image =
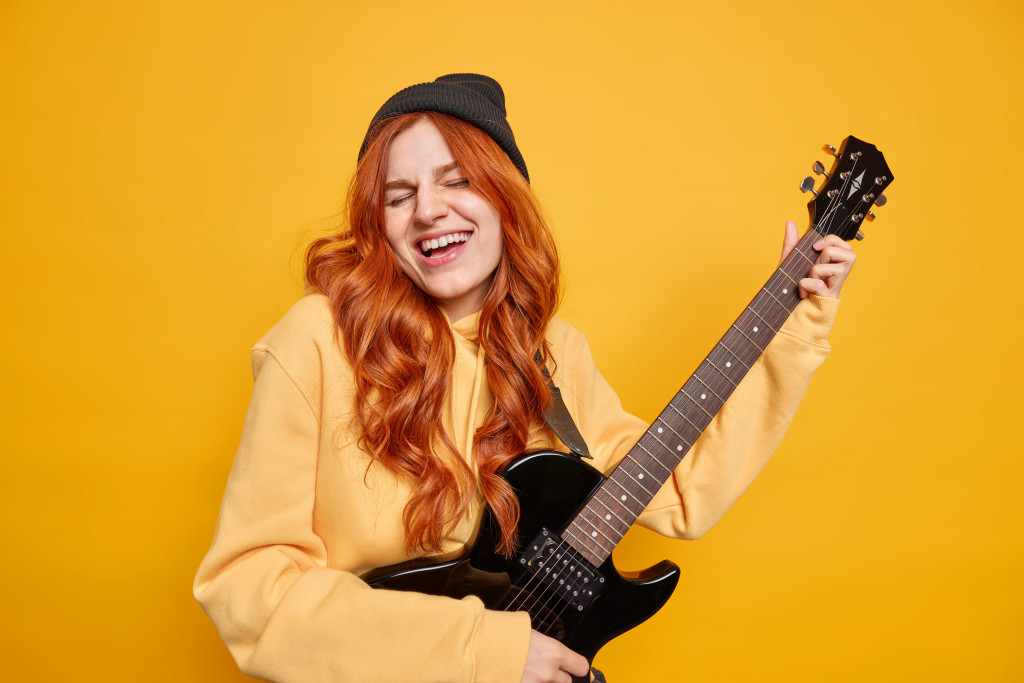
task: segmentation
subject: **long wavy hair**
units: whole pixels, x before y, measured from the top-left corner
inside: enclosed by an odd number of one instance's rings
[[[483,352],[487,380],[496,401],[475,434],[472,454],[479,476],[479,488],[501,530],[496,550],[510,556],[517,545],[518,502],[510,485],[499,474],[527,445],[532,427],[552,401],[535,355],[538,351],[546,365],[550,355],[543,335],[561,296],[557,249],[529,184],[498,145],[485,133],[460,119],[434,112],[419,112],[382,120],[371,133],[372,140],[349,187],[346,209],[347,226],[336,234],[316,240],[306,252],[306,278],[311,288],[326,295],[355,376],[355,408],[361,430],[360,447],[392,472],[413,484],[413,493],[404,510],[406,550],[437,550],[445,533],[459,523],[478,496],[476,479],[443,427],[442,419],[451,387],[455,345],[449,325],[438,304],[404,274],[386,238],[384,204],[388,153],[393,140],[422,117],[438,127],[471,187],[498,211],[505,247],[480,314],[478,341]]]

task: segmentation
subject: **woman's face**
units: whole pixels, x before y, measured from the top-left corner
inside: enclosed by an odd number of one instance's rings
[[[473,190],[455,161],[438,128],[428,119],[423,118],[394,138],[388,152],[385,197],[386,236],[403,270],[419,288],[434,298],[453,322],[480,310],[503,252],[503,240],[498,213],[491,204]]]

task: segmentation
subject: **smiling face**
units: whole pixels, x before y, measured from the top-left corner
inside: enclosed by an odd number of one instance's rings
[[[387,239],[402,269],[417,286],[436,300],[453,322],[480,310],[502,255],[503,243],[499,214],[491,204],[473,190],[437,127],[428,119],[422,118],[394,138],[388,152],[384,203]]]

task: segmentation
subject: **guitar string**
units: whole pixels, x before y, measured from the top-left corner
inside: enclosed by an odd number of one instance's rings
[[[559,544],[562,554],[568,555],[568,559],[563,559],[560,555],[556,555],[556,570],[569,572],[568,585],[560,583],[556,585],[553,580],[558,577],[553,575],[551,586],[554,596],[562,602],[563,606],[559,609],[550,608],[561,619],[566,610],[573,609],[572,600],[568,593],[574,593],[573,598],[578,597],[580,593],[588,592],[593,596],[593,590],[601,590],[600,581],[593,576],[600,573],[600,567],[594,567],[591,573],[591,563],[563,539]]]
[[[700,414],[694,414],[692,420],[685,410],[676,405],[677,401],[673,400],[668,406],[681,418],[692,427],[697,434],[701,434],[714,415],[710,413],[687,392],[687,388],[691,384],[688,380],[675,396],[678,400],[680,395],[686,399],[683,403],[685,408],[695,407],[698,411],[703,412],[707,419],[701,419]],[[662,413],[644,436],[649,436],[671,454],[672,448],[657,434],[667,428],[678,437],[681,443],[676,445],[676,452],[688,451],[692,444],[677,429],[686,430],[685,425],[675,424],[671,415]],[[709,356],[708,365],[713,366],[723,379],[734,387],[737,386],[730,376],[715,363],[716,357],[722,355],[715,353],[721,350],[726,352],[734,359],[747,367],[747,362],[726,344],[721,342]],[[644,474],[636,472],[637,467],[644,469],[640,459],[636,458],[628,462],[626,467],[622,469],[623,473],[650,496],[651,492],[642,484],[638,481]],[[756,299],[745,311],[745,315],[748,311],[763,322],[766,312],[756,304],[760,302]],[[697,371],[694,375],[700,383],[705,385],[719,400],[719,405],[714,409],[715,415],[724,403],[717,393]],[[734,329],[747,339],[749,343],[763,353],[761,346],[734,323],[730,329]],[[665,466],[655,454],[647,450],[641,442],[637,445],[665,469],[671,471],[669,467]],[[780,271],[788,280],[793,281],[792,276],[782,267],[773,274],[772,279],[776,280]],[[745,316],[741,314],[737,322],[743,322]],[[694,420],[704,422],[703,427],[696,424]],[[799,252],[800,256],[812,263],[803,253]],[[777,331],[773,329],[772,337]],[[769,330],[775,327],[769,325]],[[635,494],[634,490],[628,493]],[[789,309],[785,307],[788,315]]]
[[[627,467],[624,469],[624,473],[630,477],[636,484],[636,477],[632,476],[636,473],[629,470],[631,469],[635,470],[636,467],[630,468],[631,465],[635,466],[640,464],[639,462],[634,460],[627,463]],[[751,307],[747,307],[751,312],[763,322],[764,322],[764,317],[758,314],[758,304],[762,303],[761,300],[755,299]],[[777,276],[780,271],[786,278],[792,282],[794,281],[790,274],[785,270],[785,266],[781,268],[769,279],[775,280],[776,285],[778,284],[778,280]],[[699,409],[703,410],[685,391],[686,384],[679,392],[682,393]],[[649,431],[647,434],[650,434],[654,440],[661,444],[664,449],[669,450],[661,439],[660,439],[653,433]],[[764,351],[762,348],[746,335],[744,335],[752,345],[760,351]],[[726,351],[731,355],[739,360],[739,358],[733,350],[727,346],[723,345]],[[806,260],[813,265],[814,262],[805,254],[801,251],[797,252]],[[554,587],[554,595],[559,599],[564,601],[563,596],[557,591],[557,587]],[[582,588],[587,591],[586,587],[581,584],[577,586],[572,586],[576,582],[571,580],[571,584],[569,584],[574,588]],[[668,420],[662,419],[661,421],[667,426],[674,432],[675,431],[671,426]],[[629,490],[629,489],[621,486],[621,483],[617,482],[620,486],[620,488],[624,488],[628,494],[634,494],[634,492]],[[807,241],[811,239],[811,236],[805,232],[804,240],[802,241]],[[728,376],[722,373],[726,380],[734,384]],[[595,495],[594,500],[603,503],[598,496]],[[564,609],[558,611],[559,616],[563,615],[565,607]],[[662,464],[657,458],[654,454],[651,454],[659,464]],[[817,237],[812,240],[817,242],[817,239],[820,239],[820,232]],[[641,485],[640,486],[649,494],[651,492]],[[765,310],[761,309],[760,310],[761,313],[768,314]],[[560,558],[556,553],[554,556],[556,560]],[[791,312],[787,306],[786,310],[787,314]],[[547,598],[545,597],[539,601],[545,602]],[[563,546],[566,544],[564,542],[559,544],[559,546]],[[772,335],[773,337],[777,330],[773,330]],[[800,247],[806,247],[806,244],[801,244]],[[696,425],[694,425],[687,419],[688,423],[689,421],[696,429]],[[845,223],[849,221],[848,217],[844,222]],[[548,605],[549,609],[554,606]],[[681,411],[679,415],[684,415]],[[543,572],[539,576],[543,577]],[[770,287],[773,283],[769,282]],[[707,414],[707,410],[703,412]],[[618,536],[618,532],[616,529],[616,533]],[[796,262],[795,260],[790,262]],[[635,495],[633,495],[633,496],[635,500]],[[760,355],[760,353],[755,355]],[[669,468],[665,468],[666,470]],[[742,319],[742,313],[741,316]]]
[[[518,601],[514,597],[506,611],[516,611],[528,603],[527,595],[537,602],[550,613],[552,611],[548,601],[551,596],[550,586],[545,585],[543,574],[544,572],[543,565],[545,560],[540,560],[534,572],[530,574],[525,585],[519,587],[521,592],[517,595]],[[538,595],[533,584],[539,584],[542,589]],[[528,567],[525,571],[532,571]],[[553,554],[555,549],[551,549]]]
[[[573,592],[575,598],[583,591],[591,591],[593,587],[588,585],[591,579],[591,563],[577,550],[559,535],[559,540],[552,550],[547,562],[553,558],[556,563],[555,571],[547,582],[543,579],[551,569],[550,565],[530,576],[523,591],[535,581],[542,583],[544,590],[540,596],[529,594],[540,603],[551,613],[560,618],[564,617],[565,611],[573,607],[569,593]],[[569,571],[568,586],[564,578],[555,583],[559,572]],[[547,604],[552,596],[564,605],[560,608],[556,605]],[[521,598],[518,602],[518,607],[526,603],[526,598]],[[516,605],[516,600],[509,600],[509,607]],[[593,573],[599,573],[599,567],[593,567]],[[583,544],[576,538],[577,543]],[[557,563],[561,559],[561,566]]]
[[[550,583],[545,586],[545,592],[538,596],[532,594],[532,590],[530,590],[530,584],[533,583],[535,578],[540,582],[544,583],[543,580],[544,575],[550,571],[551,567],[549,566],[543,570],[539,571],[528,580],[527,585],[524,589],[531,593],[531,596],[538,602],[545,607],[547,607],[548,611],[556,614],[560,617],[564,616],[564,612],[566,608],[570,606],[568,601],[558,590],[558,586],[553,583],[554,579],[557,578],[557,570],[553,575]],[[567,545],[563,539],[556,547],[552,549],[552,553],[549,557],[548,561],[550,562],[551,558],[554,558],[556,565],[555,569],[558,569],[557,565],[557,561],[561,559],[561,555],[556,551],[561,550],[565,550]],[[568,590],[590,590],[581,582],[577,583],[574,577],[570,573],[570,586]],[[542,623],[537,624],[546,630],[554,627],[554,624],[549,622],[546,618],[546,615],[537,615],[543,617],[538,620]],[[548,604],[549,599],[552,595],[561,602],[562,602],[566,605],[560,609],[556,606]],[[632,479],[637,483],[635,477],[633,476],[634,472],[629,472],[630,468],[628,466],[624,469],[624,473]],[[635,497],[634,492],[625,487],[622,487],[620,483],[616,482],[622,488],[636,500],[636,495]],[[739,360],[739,357],[731,349],[726,346],[725,349],[730,355]],[[664,448],[665,446],[664,442],[656,437],[653,433],[649,432],[656,442],[657,441]],[[671,471],[661,463],[653,453],[649,454],[665,469],[668,471]],[[525,599],[521,599],[517,602],[520,604],[514,606],[521,606],[525,603]],[[726,380],[735,385],[728,376],[722,373]],[[594,499],[599,501],[607,507],[604,501],[600,501],[599,497],[595,495]],[[671,429],[668,421],[663,419],[662,422]],[[801,251],[800,255],[810,262],[812,263],[814,262],[809,260]],[[760,347],[748,338],[751,344],[752,344],[760,350]],[[635,461],[630,461],[627,465],[640,464]],[[684,389],[680,391],[689,398],[689,397],[685,392],[685,383],[684,385]],[[789,273],[788,275],[783,268],[782,272],[787,275],[787,278],[791,279],[793,278],[789,278]],[[649,495],[651,491],[647,491],[647,489],[641,485],[641,489],[642,487]],[[575,577],[580,577],[580,573],[578,571]],[[616,535],[618,535],[618,531],[616,529]],[[510,608],[515,605],[510,604]],[[754,311],[754,309],[752,308],[749,310]],[[696,424],[692,426],[696,428]],[[755,300],[754,304],[758,303]],[[512,601],[513,604],[517,601]],[[807,237],[806,233],[804,237]],[[799,246],[805,246],[804,244]],[[699,404],[697,407],[699,408]],[[674,429],[671,431],[675,431]]]
[[[515,595],[509,600],[509,604],[505,607],[505,611],[516,611],[527,603],[528,599],[524,596],[527,594],[536,601],[541,603],[550,610],[546,602],[550,595],[545,595],[544,592],[551,593],[549,587],[545,586],[543,565],[543,558],[538,565],[537,571],[533,571],[529,576],[525,585],[521,586],[516,586],[520,591],[518,599]],[[535,589],[535,584],[540,584],[544,591],[539,595],[534,594]],[[552,550],[552,556],[559,546],[564,545],[564,540],[559,537],[559,543]],[[530,572],[532,568],[526,567],[524,571]],[[541,546],[537,546],[537,550],[541,550]]]
[[[538,571],[534,572],[529,578],[526,585],[521,588],[529,591],[529,586],[534,583],[540,583],[546,592],[553,595],[569,605],[569,599],[559,593],[558,587],[549,582],[544,580],[544,576],[551,568],[549,563],[548,566],[543,568],[538,567]],[[568,555],[574,563],[571,568],[576,569],[576,564],[580,564],[586,567],[589,563],[583,564],[580,560],[585,558],[572,557],[580,554],[560,536],[556,545],[552,548],[551,553],[543,562],[548,562],[553,558],[556,562],[556,571],[558,560],[562,559],[562,554]],[[570,579],[570,590],[578,590],[582,587],[584,576],[578,575],[579,583],[574,579]],[[532,596],[545,601],[548,597]],[[557,570],[551,580],[556,579],[558,574]],[[526,603],[524,598],[520,604]],[[561,611],[557,614],[561,616]]]
[[[533,596],[540,605],[542,609],[546,607],[548,613],[540,612],[537,615],[538,627],[549,634],[553,634],[553,630],[557,625],[548,619],[548,614],[551,613],[557,614],[559,618],[564,617],[564,612],[571,606],[565,596],[558,592],[558,586],[553,582],[557,577],[557,571],[551,577],[550,582],[543,593],[538,596]],[[575,578],[570,572],[570,586],[566,591],[590,590],[582,583],[578,583]],[[552,549],[552,555],[549,556],[548,562],[550,562],[552,557],[555,559],[556,565],[555,569],[559,569],[557,562],[562,556],[556,551],[560,549],[564,550],[567,544],[564,541],[559,543],[556,549]],[[630,470],[635,468],[628,467],[623,470],[630,478],[636,481],[635,472]],[[560,608],[556,605],[549,604],[552,596],[552,595],[564,605]],[[551,568],[550,566],[537,574],[538,580],[542,580],[544,576]],[[757,315],[757,309],[756,305],[760,302],[754,301],[755,306],[750,308],[750,311],[755,313],[755,316],[760,318],[763,322],[763,317]],[[665,448],[665,445],[663,441],[652,434],[652,438]],[[730,354],[738,358],[733,350],[726,346],[725,348]],[[692,401],[692,397],[685,393],[685,385],[681,392]],[[635,461],[631,461],[628,465],[639,465],[639,463]],[[671,426],[667,420],[662,420],[665,424],[671,428]],[[748,340],[756,347],[761,348],[752,340]],[[524,600],[520,600],[518,606],[522,606],[524,604]],[[604,501],[600,501],[599,496],[594,498],[604,505]],[[631,494],[635,493],[626,488],[627,493]],[[788,274],[783,268],[782,272],[788,276]],[[730,380],[727,375],[726,378],[731,384],[731,378]],[[576,577],[580,576],[580,572],[577,572]],[[661,463],[655,456],[655,461]],[[532,581],[527,581],[528,587]],[[701,407],[694,402],[694,403],[699,409]],[[646,491],[646,487],[640,486]],[[650,490],[646,492],[650,495]],[[763,314],[766,311],[762,310]]]
[[[553,581],[558,578],[558,571],[553,574],[550,582],[542,581],[550,566],[531,576],[524,588],[529,588],[536,580],[545,585],[546,592],[553,594],[561,601],[571,607],[571,601],[568,597],[568,592],[574,592],[577,596],[580,591],[592,590],[587,585],[590,580],[589,575],[591,563],[587,562],[585,557],[561,536],[559,543],[552,550],[552,557],[557,561],[562,559],[562,566],[554,568],[563,572],[567,569],[570,573],[568,579],[560,579],[557,585]],[[606,555],[610,555],[610,550],[606,549],[596,536],[598,532],[612,544],[612,549],[617,542],[605,534],[599,527],[595,527],[594,540]],[[590,500],[601,504],[609,511],[614,510],[601,498],[599,490]],[[563,532],[566,537],[574,534],[571,523]],[[575,537],[575,542],[585,548],[587,543]],[[582,566],[586,571],[577,570],[576,564]],[[621,539],[621,534],[616,529],[615,534]],[[564,559],[558,551],[566,555],[568,559]],[[623,524],[629,524],[616,515]],[[517,603],[523,604],[525,598]],[[559,617],[565,612],[559,611]],[[510,604],[516,604],[514,600]]]
[[[564,615],[565,609],[571,606],[571,602],[566,596],[559,592],[558,586],[554,585],[553,579],[557,578],[558,574],[557,570],[551,577],[551,580],[545,582],[544,577],[551,569],[550,565],[543,570],[533,573],[527,581],[526,585],[520,588],[522,596],[523,592],[529,593],[532,598],[550,613],[555,614],[560,618]],[[755,300],[748,307],[736,322],[742,320],[744,314],[749,311],[763,323],[768,324],[768,329],[772,329],[772,333],[768,338],[769,342],[777,333],[778,329],[773,329],[775,326],[769,323],[761,314],[772,315],[763,309],[759,312],[757,308],[758,304],[768,303],[760,297],[755,297]],[[578,552],[562,538],[559,535],[559,541],[553,549],[547,560],[548,562],[553,557],[556,563],[556,570],[558,569],[557,562],[563,556],[556,551],[560,550],[571,558]],[[638,466],[649,474],[649,471],[644,468],[638,459],[633,459],[626,463],[627,467],[623,469],[623,473],[632,480],[650,496],[652,494],[647,488],[640,484],[634,475],[636,466]],[[767,293],[769,293],[768,288],[781,272],[790,282],[798,285],[798,281],[794,279],[794,276],[787,272],[786,268],[789,263],[794,263],[799,262],[794,259],[787,259],[776,271],[769,280],[769,284],[762,288]],[[581,580],[578,584],[575,579],[586,579],[582,572],[577,571],[574,578],[572,574],[572,570],[576,565],[571,565],[569,569],[570,573],[570,586],[567,590],[573,590],[577,591],[581,589],[588,590],[585,586],[585,582]],[[800,247],[805,247],[805,244],[798,243],[797,248],[794,250],[813,267],[817,261],[812,259],[806,254],[804,254]],[[707,411],[702,408],[689,394],[685,392],[686,386],[685,382],[683,386],[677,394],[681,393],[685,395],[690,403],[707,414]],[[733,328],[740,332],[748,341],[752,345],[760,351],[755,356],[755,358],[762,354],[764,349],[754,342],[749,336],[745,334],[734,324]],[[833,213],[838,207],[839,200],[833,197],[827,206],[826,217]],[[542,614],[539,625],[548,630],[553,629],[556,625],[552,622],[547,621],[546,616]],[[773,294],[772,299],[786,310],[786,314],[780,324],[780,327],[791,314],[792,310],[785,306]],[[533,594],[533,590],[530,586],[535,581],[544,587],[544,592],[539,596]],[[629,488],[616,481],[617,485],[636,501],[642,503]],[[553,609],[553,606],[547,603],[551,596],[563,603],[564,607]],[[848,223],[852,223],[851,216],[856,212],[852,212],[844,217],[840,225],[839,230],[845,228]],[[671,453],[671,448],[666,446],[663,441],[653,434],[649,429],[644,436],[651,434],[652,438],[660,444]],[[718,346],[722,346],[727,352],[742,363],[744,362],[728,347],[721,343],[711,352],[714,353]],[[598,502],[611,512],[611,508],[604,501],[600,500],[598,494],[602,491],[599,491],[590,499]],[[810,232],[818,232],[813,225],[804,235],[799,242],[804,242],[809,238]],[[665,467],[660,461],[657,456],[643,448],[655,461],[665,469],[670,471],[670,468]],[[658,418],[663,422],[665,426],[675,433],[675,428],[674,430],[666,418]],[[737,385],[724,373],[719,371],[726,380],[735,387]],[[857,208],[861,208],[860,205],[868,202],[867,197],[862,197],[858,204]],[[724,403],[716,392],[716,398],[719,398],[720,403],[719,407],[715,410],[715,415]],[[849,181],[849,175],[842,185],[842,190],[846,190],[846,185]],[[525,597],[519,601],[519,607],[526,604]],[[855,159],[851,171],[856,169],[858,159]],[[702,378],[697,380],[709,388],[712,388],[704,382]],[[815,242],[824,236],[819,232],[817,239],[812,240]],[[677,409],[675,411],[685,418],[685,414]],[[516,601],[514,598],[509,601],[509,607]],[[618,530],[615,530],[615,535],[618,535],[621,540],[621,535]],[[563,565],[568,564],[570,560],[563,560]],[[608,537],[602,531],[602,533],[610,542],[612,539]],[[586,558],[581,558],[572,560],[578,562]],[[687,422],[696,427],[687,417]],[[703,429],[697,429],[698,433],[702,433]],[[596,524],[591,523],[597,528],[600,522]],[[619,521],[626,522],[619,517]],[[607,552],[603,547],[602,552]],[[713,415],[710,415],[711,419],[713,419]],[[576,539],[578,544],[580,539]],[[538,568],[543,563],[539,563]],[[613,547],[616,542],[613,541]],[[564,585],[563,582],[558,585]],[[820,220],[817,225],[821,224]],[[656,419],[655,424],[659,421]],[[652,424],[651,429],[655,426]],[[566,526],[568,531],[569,525]],[[799,272],[795,275],[799,276]],[[631,467],[634,471],[630,471]],[[641,478],[644,475],[640,474]],[[599,547],[602,544],[598,543]],[[588,561],[586,564],[590,564]]]
[[[503,607],[499,602],[499,608],[504,611],[525,611],[530,614],[532,624],[538,631],[549,635],[555,625],[553,621],[548,621],[546,612],[550,612],[544,599],[540,596],[534,595],[534,589],[531,585],[535,576],[531,576],[525,586],[519,586],[513,583],[503,602],[507,601]],[[534,613],[530,608],[538,604],[539,609]],[[528,604],[527,595],[533,599],[533,604]],[[511,590],[514,586],[516,591]]]
[[[594,587],[586,585],[590,582],[590,564],[582,554],[561,538],[552,550],[548,562],[552,557],[556,563],[555,572],[546,583],[543,578],[551,569],[550,565],[530,577],[523,589],[546,608],[548,612],[563,618],[566,610],[573,607],[568,593],[573,592],[575,597],[582,591],[591,591]],[[524,596],[517,599],[511,598],[504,609],[521,607],[528,601]],[[541,595],[533,595],[530,585],[536,582],[541,582],[545,589]],[[558,571],[569,571],[568,586],[564,578],[557,583]],[[545,619],[541,619],[540,626],[553,629],[554,625]],[[549,603],[552,596],[564,605],[560,607]],[[602,503],[608,509],[607,503],[601,501],[599,495],[595,494],[592,499]],[[576,564],[580,564],[585,570],[577,570]],[[610,555],[610,551],[601,548],[606,555]],[[577,537],[576,542],[586,546]],[[563,559],[562,554],[566,555],[568,559]],[[600,571],[597,566],[594,571]]]
[[[702,420],[699,414],[694,414],[692,421],[686,411],[679,408],[675,399],[668,406],[700,435],[714,416],[703,408],[686,390],[690,384],[689,380],[677,393],[676,399],[682,396],[688,400],[683,404],[687,408],[692,406],[705,414],[706,420]],[[667,428],[680,439],[681,443],[677,445],[676,452],[682,452],[684,443],[687,451],[692,445],[677,429],[678,427],[685,432],[685,425],[674,424],[671,414],[663,413],[654,423],[644,436],[649,436],[666,451],[671,452],[671,448],[657,433],[663,433],[663,429]],[[650,472],[643,465],[642,460],[638,457],[626,462],[626,467],[621,468],[621,472],[633,483],[632,488],[627,481],[625,486],[618,482],[622,488],[636,500],[642,503],[637,497],[638,492],[634,489],[640,488],[647,494],[648,498],[652,497],[652,492],[639,481],[644,477],[644,472],[636,472],[638,468]],[[708,364],[715,368],[722,376],[724,380],[735,387],[735,383],[729,375],[715,364],[716,352],[723,350],[746,367],[749,364],[726,344],[720,343],[710,356]],[[646,448],[642,441],[636,445],[646,453],[669,474],[672,468],[664,465],[657,456]],[[734,329],[747,339],[759,352],[764,350],[758,344],[734,324],[731,329]],[[763,316],[759,316],[757,307],[749,307],[744,312],[749,311],[763,320]],[[710,388],[706,381],[699,377],[699,373],[694,373],[699,382]],[[712,390],[720,400],[716,412],[724,403],[719,395]],[[694,420],[705,422],[703,426],[696,424]],[[786,271],[782,270],[788,279],[792,279]],[[616,529],[616,534],[621,536],[621,532]],[[739,320],[743,320],[743,314]]]
[[[563,596],[552,583],[547,583],[543,582],[543,576],[548,572],[545,570],[541,570],[530,576],[526,584],[522,589],[532,594],[534,584],[539,583],[545,586],[545,593],[554,594],[560,601],[567,602]],[[632,460],[627,463],[627,467],[621,471],[638,486],[643,489],[650,496],[652,495],[650,491],[638,482],[638,477],[642,476],[642,473],[637,473],[636,468],[645,469],[649,474],[649,470],[643,467],[642,463],[637,460]],[[577,573],[575,577],[570,576],[570,585],[568,590],[589,590],[582,581],[577,582],[577,579],[586,578]],[[637,497],[636,492],[630,489],[627,483],[624,487],[623,483],[616,480],[611,480],[630,497],[632,497],[636,502],[643,503]],[[649,454],[654,461],[665,470],[667,474],[671,472],[671,468],[666,467],[657,457],[655,454],[648,451],[642,444],[638,444],[640,448]],[[522,597],[517,600],[514,598],[509,601],[509,607],[512,608],[522,606],[526,601],[526,597]],[[593,535],[595,539],[598,532],[608,540],[612,542],[613,547],[618,542],[614,541],[601,531],[599,524],[594,524],[595,528]],[[597,494],[590,500],[595,501],[603,506],[610,511],[614,510]],[[742,363],[743,361],[729,348],[723,345],[724,350],[731,356]],[[540,596],[532,596],[536,599],[543,603],[549,596],[543,594]],[[652,437],[656,441],[665,448],[664,442],[652,433],[648,432]],[[721,372],[724,379],[734,386],[736,385],[727,374]],[[607,549],[603,548],[603,544],[598,541],[597,544],[607,556],[611,554]],[[687,418],[688,421],[698,434],[703,430],[699,428]],[[558,545],[557,549],[564,549],[567,545],[563,539]],[[669,421],[662,419],[662,422],[674,432],[675,432]],[[556,560],[561,558],[556,554],[556,549],[552,549],[552,553]],[[622,534],[616,529],[615,534],[621,539]],[[616,512],[615,516],[625,524],[626,523]],[[556,612],[561,616],[564,612],[564,608]],[[680,392],[689,397],[685,392],[685,384],[684,387]],[[610,492],[605,491],[611,498]],[[808,257],[801,253],[805,259]],[[685,413],[679,413],[685,417]],[[679,412],[674,405],[673,408]],[[631,516],[635,517],[635,512]],[[576,543],[580,542],[578,538]]]
[[[540,632],[552,635],[557,625],[554,621],[548,621],[547,614],[551,614],[560,619],[564,616],[565,610],[572,605],[566,596],[561,595],[553,583],[544,581],[544,577],[550,569],[550,565],[529,576],[526,585],[520,587],[520,592],[510,600],[504,611],[520,611],[523,606],[527,606],[528,600],[525,596],[529,595],[538,606],[544,611],[537,615],[540,623],[536,624]],[[561,554],[567,554],[572,548],[560,536],[558,543],[552,548],[550,556],[543,561],[548,562],[552,557],[556,561],[561,558]],[[543,590],[538,595],[533,592],[537,589],[529,587],[535,582],[540,583]],[[564,606],[560,608],[550,603],[552,597],[562,602]],[[571,587],[569,591],[574,588],[578,591],[580,586]],[[557,571],[551,579],[557,578]]]

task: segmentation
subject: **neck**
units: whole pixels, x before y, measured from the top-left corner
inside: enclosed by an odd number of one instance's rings
[[[798,282],[808,274],[818,255],[811,247],[822,236],[812,228],[804,236],[625,458],[565,529],[563,539],[596,566],[600,566],[679,464],[787,319],[800,300]]]

